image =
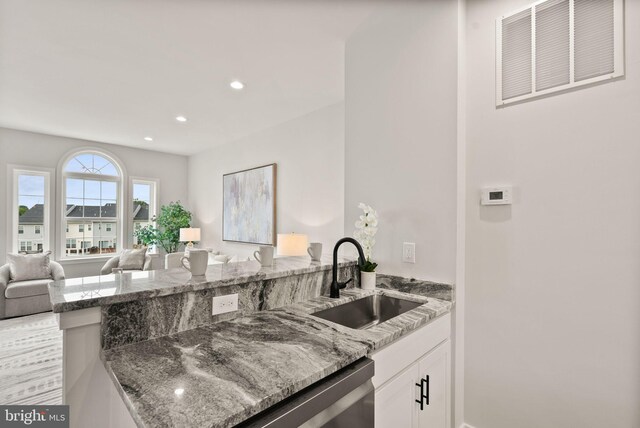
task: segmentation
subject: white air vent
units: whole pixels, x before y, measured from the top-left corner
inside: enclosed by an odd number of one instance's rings
[[[614,41],[614,9],[613,0],[575,0],[574,9],[574,34],[575,56],[575,80],[579,81],[607,74],[613,73],[615,68],[614,59],[615,46]]]
[[[546,0],[496,19],[497,77],[496,102],[499,106],[624,75],[623,41],[623,0]]]
[[[565,85],[570,83],[570,0],[550,0],[535,7],[536,39],[536,87],[538,91]]]
[[[531,44],[532,33],[531,10],[529,9],[502,20],[503,45],[502,46],[502,66],[501,68],[503,77],[502,86],[502,95],[503,99],[508,99],[532,93],[532,42]]]

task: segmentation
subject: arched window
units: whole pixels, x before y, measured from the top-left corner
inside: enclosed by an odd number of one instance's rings
[[[67,257],[92,256],[115,253],[120,251],[120,242],[122,222],[121,215],[121,197],[122,169],[113,158],[103,153],[95,151],[83,151],[72,155],[64,164],[62,170],[64,214],[62,228],[64,238],[61,252]]]

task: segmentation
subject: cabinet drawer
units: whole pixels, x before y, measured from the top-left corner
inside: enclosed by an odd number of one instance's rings
[[[401,371],[412,364],[448,338],[450,337],[451,321],[450,314],[446,314],[419,328],[413,332],[402,338],[373,353],[371,357],[375,362],[375,369],[376,373],[372,380],[376,389],[380,387]]]

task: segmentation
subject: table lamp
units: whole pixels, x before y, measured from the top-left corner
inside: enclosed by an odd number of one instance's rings
[[[190,249],[193,248],[193,241],[199,242],[201,238],[200,228],[180,228],[180,242],[188,242],[186,246]]]
[[[307,235],[292,233],[286,234],[277,234],[277,255],[282,256],[300,256],[307,255],[308,241]]]

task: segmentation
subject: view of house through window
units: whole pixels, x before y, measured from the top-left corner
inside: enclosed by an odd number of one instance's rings
[[[108,254],[119,251],[117,239],[120,222],[119,213],[119,185],[120,177],[119,170],[112,161],[98,154],[92,153],[83,153],[76,156],[69,161],[64,170],[64,199],[66,204],[65,215],[66,229],[66,240],[65,251],[67,256]]]
[[[46,195],[46,189],[45,176],[23,172],[17,174],[17,203],[18,217],[17,234],[18,238],[17,243],[17,247],[20,252],[27,253],[33,253],[42,252],[46,249],[44,223]]]
[[[131,218],[122,219],[122,205],[121,185],[123,179],[120,166],[110,157],[94,151],[85,151],[75,155],[61,168],[62,180],[61,198],[62,204],[62,217],[59,225],[61,232],[61,242],[55,246],[63,257],[89,256],[117,253],[122,249],[120,240],[124,221],[132,221],[128,230],[134,246],[143,245],[134,232],[155,223],[157,183],[154,179],[132,179],[129,199],[132,209]],[[13,251],[24,253],[35,253],[50,250],[50,234],[53,229],[49,227],[50,204],[49,195],[50,173],[30,168],[14,168],[13,192],[15,216],[13,222]]]

